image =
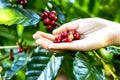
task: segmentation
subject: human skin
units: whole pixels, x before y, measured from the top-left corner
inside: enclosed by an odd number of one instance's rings
[[[99,18],[83,18],[85,19],[80,19],[70,22],[64,24],[58,28],[53,31],[53,34],[49,34],[44,32],[38,31],[34,34],[33,35],[34,40],[35,38],[36,43],[43,47],[44,48],[50,51],[55,52],[60,52],[64,50],[70,50],[77,51],[75,50],[84,51],[94,50],[96,49],[110,45],[120,45],[120,24],[118,23],[103,19]],[[71,29],[75,29],[81,34],[81,38],[80,40],[76,40],[71,42],[61,43],[53,43],[53,42],[55,38],[55,36],[56,36],[65,31],[67,31]]]

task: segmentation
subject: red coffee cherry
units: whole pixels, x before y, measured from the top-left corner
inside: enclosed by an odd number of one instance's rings
[[[44,19],[44,23],[45,25],[49,25],[50,24],[50,20],[51,19],[48,18]]]
[[[58,21],[58,17],[56,15],[53,20],[56,21]]]
[[[53,19],[50,23],[50,25],[54,27],[55,25],[56,27],[56,23]]]
[[[44,19],[49,17],[49,13],[50,12],[46,11],[42,14],[44,14]]]
[[[51,25],[48,25],[47,27],[47,31],[48,30],[50,31],[54,29],[53,28]]]
[[[55,38],[54,43],[58,43],[62,42],[62,37],[63,36],[59,35]]]
[[[60,35],[59,35],[55,38],[61,41],[62,40],[62,36]]]
[[[55,38],[54,43],[66,42],[70,42],[74,40],[79,40],[81,37],[80,33],[79,33],[74,29],[73,29],[63,32]]]
[[[62,42],[69,42],[68,37],[64,38],[63,37]]]
[[[82,37],[81,36],[77,31],[74,35],[74,40],[78,40]]]
[[[55,38],[54,43],[60,43],[61,41],[62,40],[56,39]]]
[[[50,12],[56,16],[56,11],[53,10],[53,11]]]
[[[63,38],[68,37],[69,34],[65,31],[66,32],[62,32],[61,35]]]
[[[63,38],[62,41],[63,42],[71,42],[73,40],[69,37],[65,37],[67,38]]]
[[[20,4],[24,7],[28,6],[27,5],[27,0],[17,0],[17,4]]]
[[[55,19],[55,15],[51,13],[50,13],[49,17],[52,21],[53,20]]]
[[[44,11],[40,16],[42,20],[43,20],[49,17],[49,11]]]
[[[23,51],[23,47],[19,47],[18,49],[18,53],[24,52]]]
[[[40,16],[43,21],[45,19],[45,15],[43,14],[40,15]]]
[[[74,29],[72,29],[67,32],[70,34],[75,34],[76,32],[76,30]]]

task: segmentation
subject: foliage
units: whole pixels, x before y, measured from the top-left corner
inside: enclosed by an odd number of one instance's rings
[[[99,17],[103,18],[117,22],[120,22],[120,9],[119,11],[120,0],[27,0],[28,2],[27,6],[26,7],[22,7],[22,5],[16,3],[17,0],[0,0],[0,54],[0,79],[3,80],[9,79],[10,80],[34,80],[32,79],[39,80],[53,80],[57,79],[57,77],[61,76],[60,73],[65,73],[66,76],[68,80],[103,80],[107,79],[111,80],[116,79],[114,80],[119,80],[120,74],[120,47],[114,46],[107,46],[103,48],[104,50],[99,49],[95,51],[82,52],[78,51],[74,52],[75,51],[65,51],[59,54],[55,54],[48,51],[39,46],[36,46],[33,39],[32,40],[32,36],[37,30],[43,31],[48,33],[52,33],[49,31],[47,31],[45,26],[41,20],[40,18],[40,14],[41,14],[46,10],[55,10],[57,13],[58,21],[59,25],[73,20],[84,18],[93,17]],[[24,51],[22,53],[18,52],[19,47],[23,47]],[[12,61],[10,61],[9,58],[12,55],[16,58]],[[112,54],[112,57],[110,58],[109,59],[109,55]],[[10,49],[14,50],[11,54]],[[103,54],[104,54],[107,53],[103,58]],[[58,28],[59,26],[55,27]]]

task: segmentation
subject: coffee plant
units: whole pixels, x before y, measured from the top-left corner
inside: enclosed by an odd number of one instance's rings
[[[44,31],[42,32],[50,33],[61,25],[67,22],[78,19],[94,17],[99,17],[110,20],[116,22],[120,22],[120,11],[119,7],[120,3],[120,0],[0,0],[0,80],[120,80],[120,47],[118,46],[113,46],[115,45],[108,46],[95,50],[85,52],[81,51],[64,51],[58,54],[48,51],[37,45],[32,37],[33,34],[37,31]],[[80,39],[80,35],[76,30],[72,30],[70,31],[61,33],[61,35],[57,36],[54,42],[59,45],[59,42],[69,42],[73,40],[77,40]]]

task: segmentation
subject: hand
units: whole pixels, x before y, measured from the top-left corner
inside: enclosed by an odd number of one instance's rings
[[[42,32],[39,31],[34,34],[33,37],[36,41],[36,43],[40,45],[44,48],[54,52],[59,52],[63,50],[77,50],[86,51],[96,49],[110,45],[120,45],[120,24],[116,23],[114,23],[114,22],[99,18],[84,18],[86,19],[81,19],[74,21],[64,24],[57,29],[53,31],[53,34],[50,34]],[[61,32],[69,30],[70,29],[76,29],[81,35],[81,39],[79,40],[74,41],[65,43],[53,43],[53,41],[55,38],[55,36],[60,34]]]

